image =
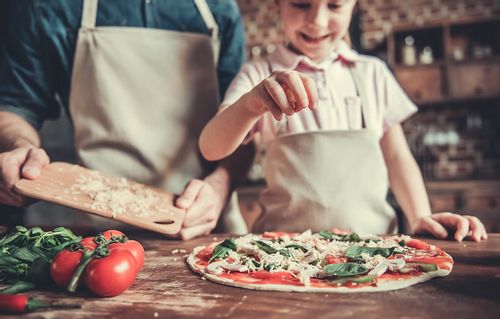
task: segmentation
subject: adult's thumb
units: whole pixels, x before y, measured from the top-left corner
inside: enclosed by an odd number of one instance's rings
[[[43,149],[37,148],[31,148],[27,156],[26,161],[21,170],[22,177],[30,179],[34,179],[38,177],[43,167],[49,164],[50,160],[47,154]]]

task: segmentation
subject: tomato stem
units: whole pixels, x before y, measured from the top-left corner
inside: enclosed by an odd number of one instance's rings
[[[74,293],[76,290],[82,274],[85,269],[89,263],[93,260],[95,254],[95,250],[93,251],[89,251],[85,249],[84,248],[84,253],[82,259],[79,264],[67,288],[67,291]]]
[[[106,240],[102,235],[98,235],[104,239],[104,241],[98,241],[98,246],[93,250],[83,249],[84,253],[82,258],[66,290],[74,294],[77,288],[82,274],[88,265],[93,259],[106,257],[109,253],[108,246],[113,243],[118,241],[122,237],[113,237],[109,240]]]

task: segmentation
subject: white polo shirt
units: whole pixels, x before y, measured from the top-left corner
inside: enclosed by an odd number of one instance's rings
[[[319,97],[317,110],[306,109],[287,118],[285,125],[278,123],[272,116],[270,112],[265,113],[259,120],[251,131],[249,137],[258,132],[262,134],[263,140],[266,144],[274,139],[278,133],[299,133],[312,131],[333,130],[354,130],[362,128],[361,101],[348,66],[345,62],[358,63],[363,75],[366,98],[375,120],[377,133],[379,138],[391,127],[401,122],[417,111],[417,107],[405,94],[384,62],[375,57],[361,55],[351,49],[345,42],[341,41],[337,50],[321,62],[317,63],[302,55],[298,55],[284,46],[280,46],[271,54],[265,58],[251,61],[244,65],[229,87],[222,104],[221,108],[227,107],[237,101],[243,94],[247,93],[276,70],[295,70],[308,75],[316,82]]]

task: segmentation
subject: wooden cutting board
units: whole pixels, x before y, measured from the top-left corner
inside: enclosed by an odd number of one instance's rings
[[[174,194],[166,192],[124,179],[102,174],[96,171],[90,170],[78,165],[61,162],[53,162],[42,170],[41,175],[34,180],[22,179],[15,184],[15,190],[21,195],[74,208],[84,213],[88,213],[123,222],[141,228],[164,234],[171,235],[179,232],[185,216],[185,210],[173,206]]]

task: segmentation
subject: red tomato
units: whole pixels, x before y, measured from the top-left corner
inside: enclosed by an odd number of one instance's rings
[[[324,260],[325,264],[334,264],[346,262],[346,258],[344,257],[334,257],[333,255],[327,254],[329,255],[326,255]]]
[[[429,250],[430,248],[429,244],[417,239],[410,239],[406,244],[407,246],[421,250]]]
[[[288,235],[292,236],[296,233],[292,233],[281,231],[267,231],[262,234],[262,236],[263,238],[276,239],[280,238],[286,235]]]
[[[62,287],[67,287],[73,276],[83,256],[83,252],[80,250],[72,252],[72,251],[66,249],[59,252],[54,258],[51,264],[50,270],[52,278],[56,284]]]
[[[144,249],[142,245],[138,242],[134,240],[129,240],[124,243],[114,243],[110,245],[109,246],[110,251],[117,248],[123,248],[129,250],[132,254],[134,258],[137,272],[141,269],[144,264]]]
[[[104,237],[108,240],[111,239],[111,236],[124,236],[126,235],[122,232],[118,230],[107,230],[102,233]]]
[[[199,251],[196,256],[202,260],[208,262],[210,259],[213,253],[215,245],[210,245]]]
[[[94,237],[86,237],[82,239],[81,242],[80,242],[83,247],[84,248],[89,251],[94,251],[97,246],[97,245],[94,241]]]
[[[117,248],[110,250],[110,254],[105,257],[93,260],[88,265],[84,273],[84,281],[88,288],[96,294],[103,297],[110,297],[118,295],[130,287],[133,283],[136,277],[136,266],[134,258],[132,254],[129,250],[120,248]]]

